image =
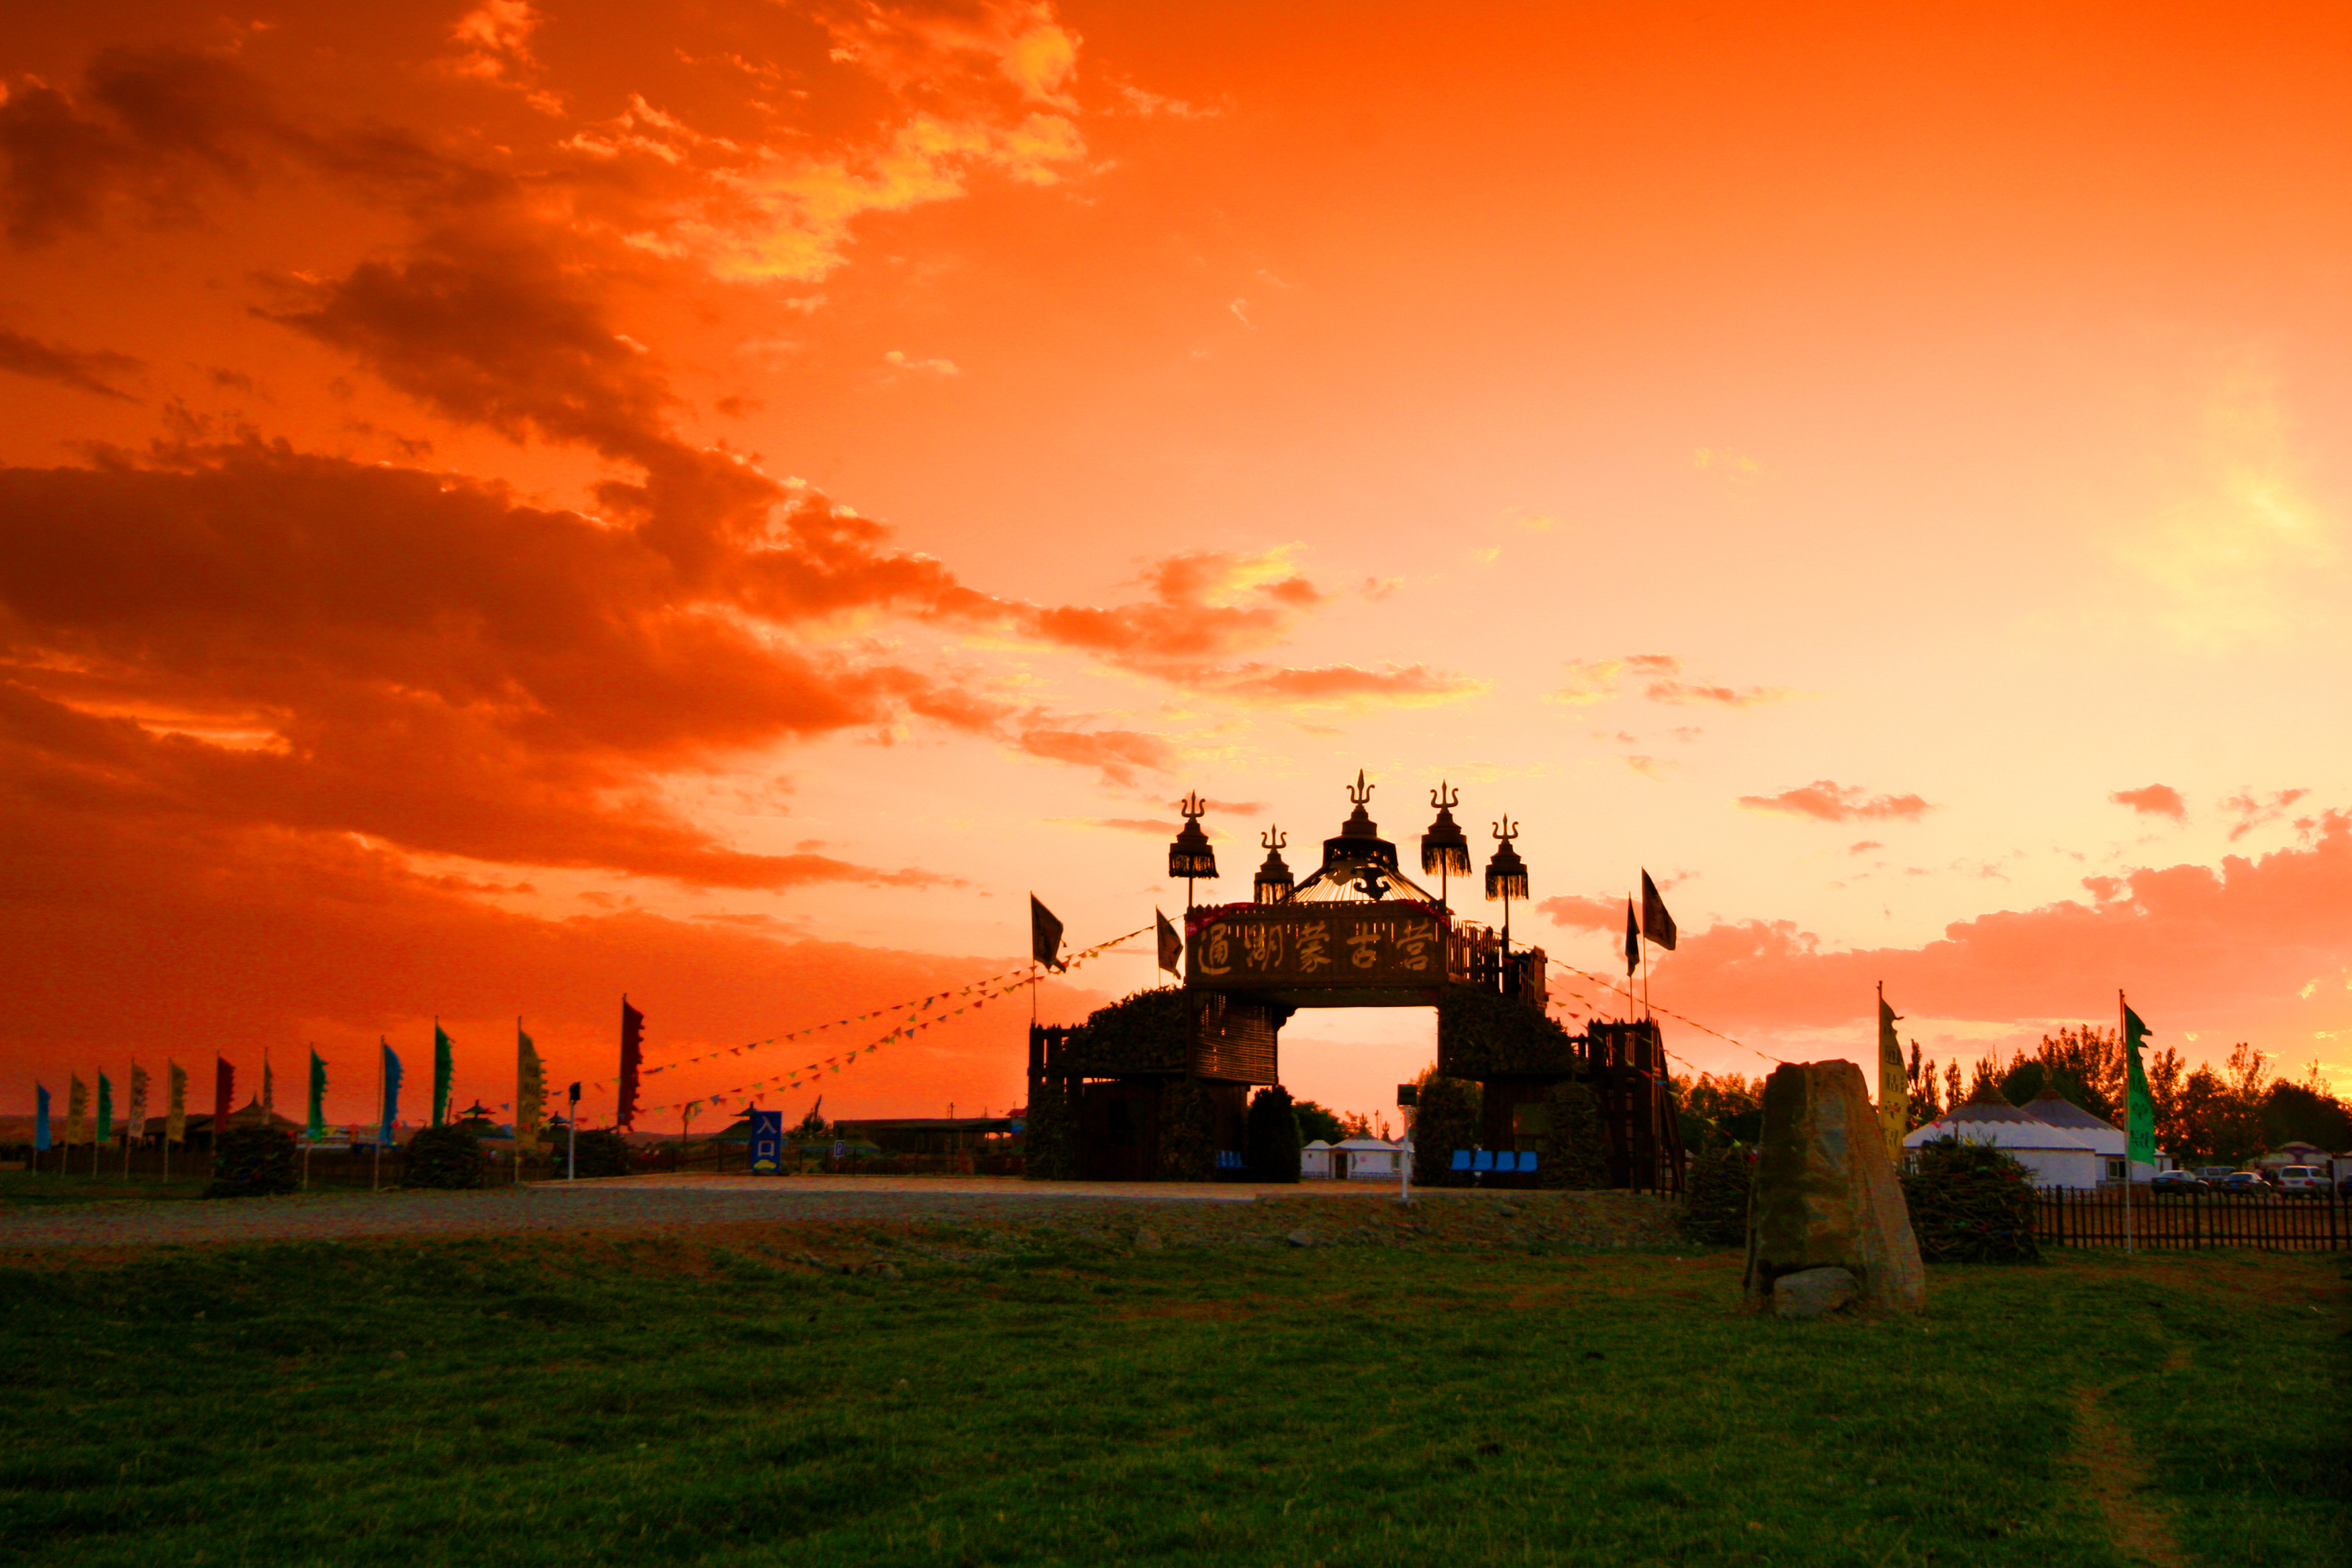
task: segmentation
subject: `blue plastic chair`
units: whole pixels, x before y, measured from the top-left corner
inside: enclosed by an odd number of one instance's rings
[[[1453,1152],[1450,1169],[1454,1172],[1466,1172],[1472,1170],[1472,1152],[1465,1150],[1456,1150]]]
[[[1520,1153],[1518,1169],[1521,1173],[1534,1173],[1538,1168],[1538,1156],[1536,1151],[1527,1151]]]
[[[1490,1151],[1481,1149],[1475,1152],[1471,1169],[1475,1173],[1489,1173],[1495,1168],[1495,1153]]]

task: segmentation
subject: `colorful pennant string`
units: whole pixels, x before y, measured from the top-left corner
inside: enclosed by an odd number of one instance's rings
[[[1004,972],[958,988],[933,993],[914,1002],[896,1004],[837,1021],[645,1069],[647,1074],[740,1054],[745,1051],[793,1039],[845,1023],[878,1018],[896,1012],[912,1012],[886,1034],[863,1046],[733,1088],[675,1103],[637,1108],[640,1117],[661,1111],[675,1112],[750,1095],[760,1089],[793,1090],[824,1073],[836,1075],[860,1057],[874,1054],[884,1046],[906,1039],[955,1016],[1040,983],[1047,976],[1023,969]],[[1071,954],[1065,968],[1073,971],[1126,941],[1151,930],[1147,926]],[[936,1005],[961,998],[971,998],[960,1005],[915,1021]],[[617,1079],[598,1080],[601,1088]]]
[[[1646,1010],[1660,1014],[1781,1065],[1790,1065],[1785,1059],[1717,1030],[1668,1008],[1645,1003]],[[1637,1002],[1642,1000],[1637,994],[1602,976],[1552,960],[1559,967],[1586,980]],[[1568,994],[1580,1001],[1590,1001],[1580,994],[1571,991]]]

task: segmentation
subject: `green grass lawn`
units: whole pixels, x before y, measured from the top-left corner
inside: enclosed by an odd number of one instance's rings
[[[1135,1255],[1096,1246],[971,1268],[901,1258],[899,1279],[787,1267],[740,1237],[723,1252],[697,1242],[469,1241],[164,1252],[125,1268],[0,1271],[0,1366],[13,1393],[0,1447],[0,1556],[52,1563],[1911,1563],[2124,1564],[2070,1455],[2076,1391],[2092,1384],[2137,1443],[2149,1490],[2190,1562],[2246,1567],[2352,1561],[2340,1495],[2346,1318],[2340,1261],[2208,1256],[1931,1271],[1931,1311],[1917,1321],[1790,1324],[1734,1317],[1734,1258],[1238,1248]]]
[[[53,1173],[0,1172],[0,1209],[99,1202],[194,1199],[201,1195],[209,1180],[205,1160],[191,1156],[191,1175],[184,1177],[123,1176],[117,1173],[79,1172],[65,1175]]]

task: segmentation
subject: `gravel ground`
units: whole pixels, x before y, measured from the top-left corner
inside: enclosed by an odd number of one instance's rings
[[[250,1200],[100,1203],[0,1214],[0,1255],[23,1262],[119,1261],[126,1249],[291,1241],[343,1241],[529,1232],[559,1237],[666,1236],[712,1240],[788,1239],[876,1255],[875,1248],[967,1260],[1064,1242],[1114,1247],[1350,1245],[1484,1249],[1680,1246],[1669,1201],[1631,1193],[1417,1193],[1408,1208],[1388,1189],[1312,1184],[1276,1189],[977,1182],[666,1177],[461,1193],[320,1194]]]

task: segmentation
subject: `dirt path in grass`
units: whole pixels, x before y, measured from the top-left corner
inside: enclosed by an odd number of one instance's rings
[[[2106,1390],[2087,1386],[2076,1394],[2073,1458],[2084,1470],[2088,1489],[2105,1521],[2111,1542],[2127,1557],[2156,1568],[2189,1568],[2165,1517],[2141,1496],[2147,1472],[2124,1426],[2108,1415],[2101,1404]]]

